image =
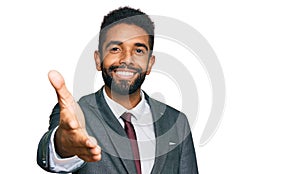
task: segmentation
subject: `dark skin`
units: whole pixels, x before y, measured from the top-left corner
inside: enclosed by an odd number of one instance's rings
[[[117,24],[108,30],[102,50],[103,55],[100,55],[98,51],[95,51],[94,56],[97,71],[102,71],[102,68],[108,69],[112,66],[119,66],[122,64],[128,66],[135,67],[132,69],[126,68],[118,68],[108,73],[108,75],[112,77],[117,85],[126,82],[125,85],[132,85],[141,73],[147,74],[148,76],[155,61],[155,57],[149,54],[149,35],[141,28],[135,25],[123,24]],[[94,138],[88,135],[85,126],[84,116],[80,107],[74,100],[72,95],[66,87],[63,77],[56,71],[50,71],[48,75],[49,79],[57,94],[58,102],[61,109],[60,112],[60,122],[54,138],[56,152],[63,158],[71,157],[76,155],[83,160],[89,162],[95,162],[101,160],[101,149]],[[141,98],[140,94],[141,90],[140,87],[131,94],[125,95],[113,90],[109,86],[105,85],[104,87],[105,91],[110,98],[128,109],[135,107],[139,102]],[[142,69],[142,72],[138,72],[134,70],[135,69]],[[101,60],[103,60],[103,67],[100,66]]]

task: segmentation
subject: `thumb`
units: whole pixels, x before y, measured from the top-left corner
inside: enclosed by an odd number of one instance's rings
[[[50,82],[54,88],[57,94],[58,102],[61,108],[62,109],[66,108],[69,106],[74,104],[74,100],[72,95],[68,90],[66,87],[64,79],[60,73],[54,70],[50,70],[52,71],[49,71],[48,76]]]

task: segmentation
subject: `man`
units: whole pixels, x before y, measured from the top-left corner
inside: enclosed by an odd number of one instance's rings
[[[39,144],[37,158],[38,164],[44,169],[51,172],[70,172],[82,174],[121,174],[125,173],[134,174],[160,173],[165,174],[191,174],[198,173],[196,158],[192,137],[188,122],[184,114],[166,105],[151,98],[140,89],[146,75],[150,74],[153,65],[155,61],[155,57],[152,53],[154,42],[154,24],[147,15],[139,10],[126,7],[112,11],[104,18],[100,29],[98,50],[94,54],[96,69],[101,72],[105,84],[98,92],[82,97],[78,103],[73,101],[73,97],[67,89],[62,76],[57,71],[50,71],[48,75],[51,83],[55,89],[58,97],[58,103],[54,108],[50,117],[50,124],[49,129],[42,138]]]

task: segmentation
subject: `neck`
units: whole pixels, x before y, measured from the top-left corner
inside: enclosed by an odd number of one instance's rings
[[[118,103],[127,109],[131,109],[135,107],[140,101],[141,99],[141,94],[140,96],[141,89],[139,88],[138,90],[131,94],[126,95],[122,95],[115,92],[110,89],[109,87],[105,86],[104,89],[108,96],[110,98],[114,101]]]

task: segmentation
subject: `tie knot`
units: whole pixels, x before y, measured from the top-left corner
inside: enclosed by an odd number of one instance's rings
[[[122,114],[121,117],[124,121],[131,122],[131,120],[132,114],[128,112],[126,112]]]

